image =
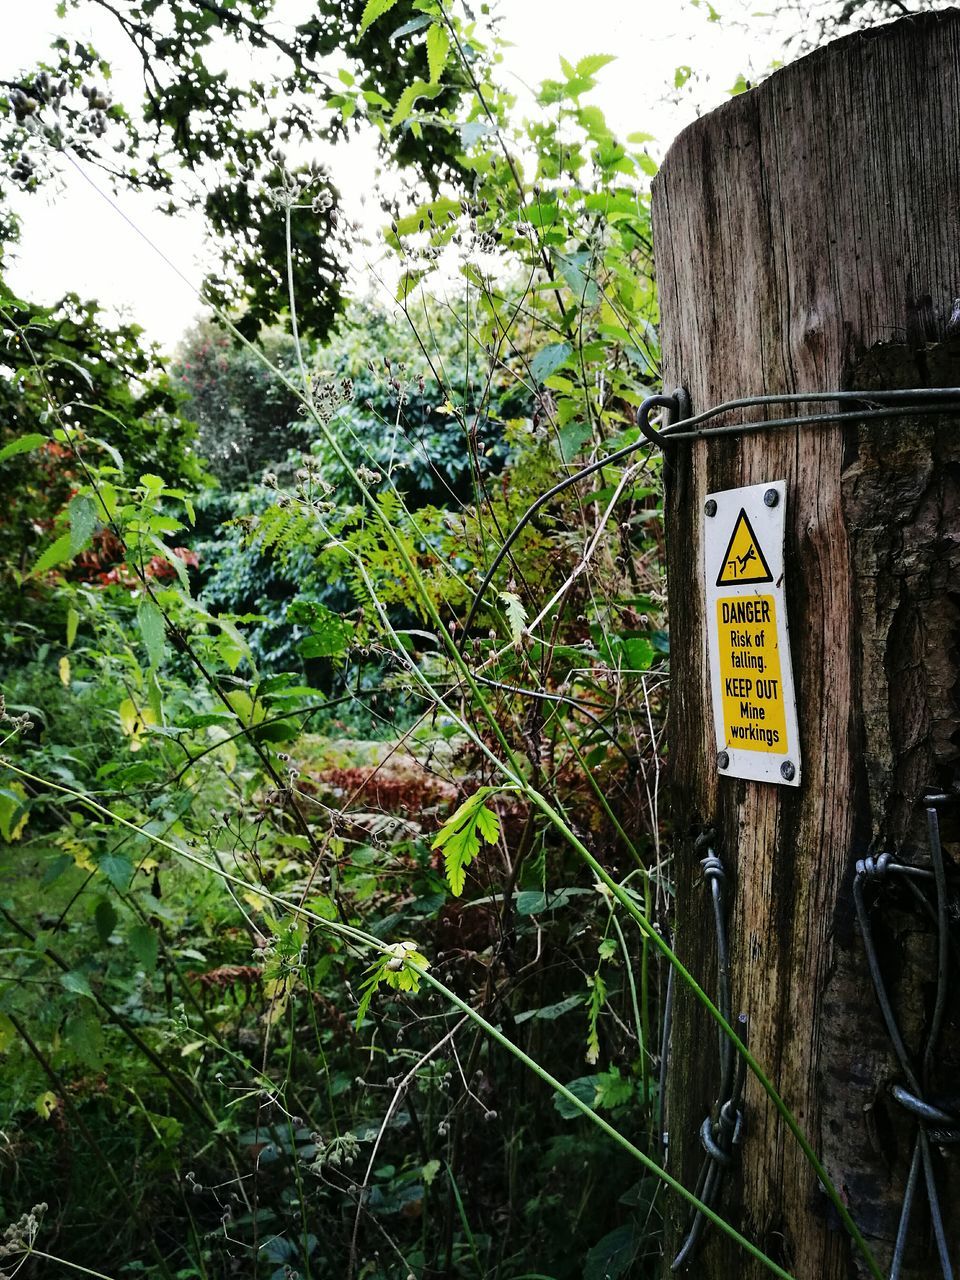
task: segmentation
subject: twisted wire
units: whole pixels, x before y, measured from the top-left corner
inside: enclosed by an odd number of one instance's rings
[[[881,1015],[905,1083],[894,1084],[889,1091],[898,1105],[917,1120],[917,1131],[903,1198],[888,1280],[899,1280],[905,1256],[916,1194],[922,1172],[942,1280],[953,1280],[955,1274],[948,1253],[945,1225],[933,1159],[933,1146],[960,1143],[960,1105],[948,1106],[930,1099],[931,1077],[946,1008],[950,948],[949,917],[946,871],[940,837],[938,805],[955,798],[938,794],[926,798],[927,837],[930,856],[930,867],[919,867],[900,861],[889,851],[856,860],[853,897],[868,967]],[[904,877],[934,919],[937,932],[937,972],[934,1004],[918,1071],[907,1048],[880,966],[873,932],[872,917],[866,906],[864,889],[867,884],[880,885],[889,877]],[[934,882],[934,903],[917,886]]]
[[[700,1126],[699,1137],[705,1154],[697,1182],[697,1196],[711,1209],[718,1202],[725,1176],[733,1164],[743,1130],[742,1098],[746,1075],[746,1065],[743,1057],[737,1055],[732,1042],[721,1029],[719,1035],[719,1059],[720,1081],[716,1103]],[[707,850],[701,861],[704,882],[711,894],[717,954],[718,1008],[726,1021],[730,1023],[732,1006],[729,970],[729,948],[723,896],[726,873],[722,862],[711,845],[712,833],[705,833],[695,843],[695,851]],[[704,1239],[710,1221],[699,1209],[694,1215],[683,1242],[671,1265],[673,1272],[684,1269],[692,1262]],[[747,1040],[747,1015],[741,1012],[736,1021],[737,1034],[744,1044]]]

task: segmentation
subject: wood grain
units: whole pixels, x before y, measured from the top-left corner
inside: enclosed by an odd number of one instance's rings
[[[712,989],[712,938],[692,840],[708,824],[717,830],[719,851],[731,874],[734,1009],[749,1014],[751,1046],[785,1097],[883,1260],[896,1231],[903,1135],[877,1141],[874,1110],[894,1075],[853,926],[849,899],[853,858],[884,842],[909,843],[917,791],[957,780],[957,586],[947,611],[933,599],[960,527],[950,485],[930,476],[955,464],[950,432],[916,420],[908,448],[875,448],[875,428],[810,427],[676,446],[667,473],[667,544],[671,629],[670,747],[677,856],[677,945],[684,962]],[[739,396],[867,385],[905,385],[903,376],[948,377],[949,360],[922,363],[928,345],[944,339],[960,280],[960,11],[911,18],[844,39],[794,64],[690,127],[674,142],[654,187],[654,231],[661,304],[665,387],[686,386],[695,411]],[[703,497],[708,491],[781,479],[787,480],[787,600],[793,644],[805,781],[799,791],[717,778],[707,669],[701,561]],[[862,1273],[810,1168],[752,1080],[742,1167],[722,1206],[753,1239],[801,1280],[832,1280]],[[680,995],[674,1025],[668,1105],[671,1171],[692,1187],[702,1155],[696,1134],[716,1092],[716,1066],[701,1050],[708,1027],[692,1001]],[[692,1271],[704,1280],[764,1274],[715,1233]],[[925,529],[938,537],[941,559],[915,574],[896,571],[906,546],[922,543]],[[896,592],[871,595],[879,558],[896,576]],[[686,1214],[671,1209],[668,1247],[678,1242]],[[910,495],[899,537],[883,532]],[[910,1275],[934,1275],[920,1248]],[[866,508],[883,492],[880,522]],[[933,700],[920,697],[927,679],[937,687]]]

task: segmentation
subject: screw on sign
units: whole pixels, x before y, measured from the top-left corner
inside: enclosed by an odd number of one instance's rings
[[[710,494],[705,504],[704,579],[717,767],[727,776],[794,786],[800,785],[799,739],[784,590],[783,552],[786,497],[783,481]]]

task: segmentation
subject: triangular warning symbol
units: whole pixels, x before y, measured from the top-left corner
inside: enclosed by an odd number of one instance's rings
[[[722,562],[716,585],[746,585],[773,582],[772,574],[745,510],[741,508]]]

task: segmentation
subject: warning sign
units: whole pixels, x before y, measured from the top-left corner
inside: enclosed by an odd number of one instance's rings
[[[734,526],[717,581],[717,585],[731,584],[736,585],[750,585],[771,582],[772,576],[762,550],[751,525],[745,509],[741,509]]]
[[[782,481],[709,495],[706,506],[704,554],[708,636],[718,768],[724,775],[786,785],[800,785],[799,741],[783,586],[783,550],[786,485]]]

